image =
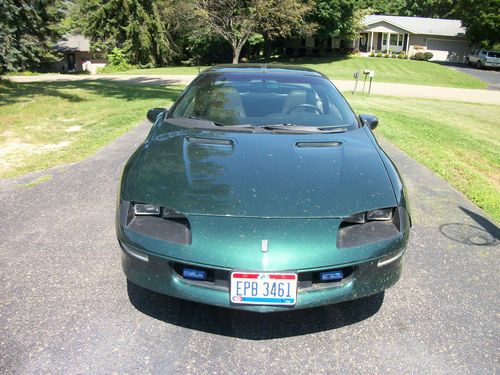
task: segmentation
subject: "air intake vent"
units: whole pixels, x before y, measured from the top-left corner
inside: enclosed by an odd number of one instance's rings
[[[211,138],[193,137],[187,137],[186,139],[188,143],[195,144],[208,145],[212,145],[225,146],[232,147],[234,143],[232,140],[226,139]]]
[[[333,147],[340,147],[343,143],[339,141],[316,141],[312,142],[310,141],[305,141],[303,142],[298,142],[296,143],[296,147],[303,148],[314,148]]]

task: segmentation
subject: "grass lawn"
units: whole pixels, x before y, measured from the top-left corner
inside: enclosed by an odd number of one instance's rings
[[[0,81],[0,178],[11,177],[57,165],[75,162],[89,156],[97,149],[137,125],[139,121],[144,120],[147,109],[153,107],[166,106],[174,100],[183,87],[171,86],[166,88],[99,81],[79,82],[58,82],[13,84]]]
[[[80,160],[92,154],[95,150],[135,126],[139,121],[144,120],[146,111],[151,107],[166,106],[181,92],[182,86],[165,87],[127,84],[101,81],[9,84],[0,82],[0,178],[16,176],[29,172]],[[443,177],[499,222],[500,216],[500,129],[497,122],[500,117],[500,106],[419,99],[346,94],[357,113],[373,113],[379,117],[381,124],[376,130],[412,157]],[[50,178],[44,175],[38,183]]]
[[[486,88],[487,84],[471,76],[436,63],[408,60],[362,57],[347,57],[313,58],[304,58],[273,60],[272,62],[304,66],[320,71],[333,80],[353,80],[353,73],[359,70],[361,72],[365,69],[375,70],[375,80],[382,82],[403,83],[436,86],[443,86],[465,88]],[[135,74],[139,75],[158,74],[177,74],[181,75],[190,74],[198,74],[198,67],[171,67],[148,69],[138,69],[121,72],[115,74]]]
[[[352,95],[347,94],[347,98],[358,113],[373,113],[379,117],[380,125],[376,131],[388,139],[413,158],[437,173],[469,198],[497,221],[500,222],[500,127],[498,123],[500,116],[500,106],[405,98]]]

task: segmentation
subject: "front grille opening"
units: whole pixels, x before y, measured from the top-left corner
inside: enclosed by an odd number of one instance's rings
[[[347,267],[343,268],[339,268],[328,270],[324,270],[312,273],[312,282],[315,283],[328,284],[341,282],[342,281],[349,277],[353,272],[353,267]],[[334,272],[337,271],[341,271],[342,273],[342,277],[341,279],[329,280],[322,280],[321,278],[321,274],[323,273]]]
[[[172,268],[178,277],[183,280],[190,282],[196,283],[210,287],[216,287],[229,288],[229,271],[214,268],[202,267],[195,266],[187,264],[179,263],[172,263]],[[184,269],[192,270],[196,270],[200,271],[205,272],[206,276],[205,280],[201,280],[193,278],[188,278],[184,276]]]
[[[313,287],[322,287],[333,286],[337,284],[341,284],[350,278],[354,271],[354,267],[345,267],[341,268],[335,268],[312,272],[300,272],[298,276],[298,285],[299,289],[303,289]],[[342,271],[342,278],[334,280],[321,280],[321,273],[330,272],[334,272],[336,271]]]
[[[193,281],[197,281],[214,282],[215,278],[214,275],[214,271],[213,269],[195,266],[187,265],[179,263],[174,263],[172,266],[174,270],[180,278],[183,278],[188,279]],[[206,276],[203,280],[199,280],[194,278],[184,277],[184,269],[189,270],[195,270],[203,272]]]

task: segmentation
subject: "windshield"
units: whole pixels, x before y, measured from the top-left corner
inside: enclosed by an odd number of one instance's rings
[[[189,87],[173,108],[169,117],[178,118],[193,118],[211,121],[219,125],[237,125],[248,124],[256,126],[287,124],[318,127],[343,127],[349,130],[357,127],[357,121],[351,109],[343,97],[327,79],[320,77],[306,76],[294,74],[272,73],[231,73],[227,74],[216,73],[202,75]]]

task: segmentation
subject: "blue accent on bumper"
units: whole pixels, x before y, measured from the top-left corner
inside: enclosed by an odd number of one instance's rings
[[[189,279],[201,280],[205,280],[207,276],[207,275],[206,271],[201,270],[197,269],[187,268],[183,268],[183,277]]]
[[[336,271],[331,271],[321,272],[320,275],[320,280],[323,281],[338,281],[343,279],[343,271],[341,270],[334,270]]]

